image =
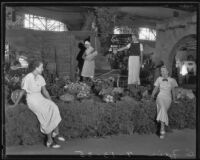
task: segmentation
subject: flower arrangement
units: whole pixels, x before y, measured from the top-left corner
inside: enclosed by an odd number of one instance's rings
[[[103,98],[103,100],[107,103],[113,103],[114,101],[114,97],[110,95],[105,95]]]
[[[64,87],[67,92],[72,94],[77,95],[75,96],[79,99],[84,98],[88,98],[90,95],[90,89],[92,88],[85,83],[81,82],[74,82],[76,83],[71,82],[73,83],[66,84]]]
[[[100,96],[104,102],[108,103],[112,103],[115,102],[121,98],[118,97],[122,96],[123,92],[123,90],[119,88],[114,87],[114,81],[115,81],[114,77],[110,77],[107,79],[99,79],[95,81],[94,80],[94,85],[93,90],[95,94],[96,92],[96,95]]]

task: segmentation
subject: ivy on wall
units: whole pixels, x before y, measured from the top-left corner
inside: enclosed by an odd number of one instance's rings
[[[135,19],[129,14],[124,13],[117,11],[117,8],[115,7],[95,7],[95,13],[98,30],[98,35],[100,39],[101,45],[103,49],[103,53],[104,53],[109,50],[110,45],[109,34],[113,34],[113,31],[115,27],[117,27],[122,28],[120,27],[132,29],[131,30],[132,33],[138,33],[138,29],[135,25]]]
[[[88,12],[84,14],[85,20],[85,22],[81,29],[83,31],[88,31],[92,30],[92,24],[95,20],[95,16],[93,12],[89,11],[91,12],[88,11]]]
[[[98,34],[102,48],[102,51],[103,53],[109,49],[110,45],[108,37],[110,36],[108,35],[113,33],[113,29],[115,24],[114,23],[115,19],[114,18],[116,14],[116,9],[111,7],[96,7],[95,10],[96,18],[98,29]]]

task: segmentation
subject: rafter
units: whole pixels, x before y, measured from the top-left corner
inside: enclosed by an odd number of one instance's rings
[[[197,11],[197,6],[193,5],[177,5],[173,4],[175,5],[172,4],[170,5],[166,5],[162,7],[167,8],[169,8],[179,10],[188,12],[192,12]]]

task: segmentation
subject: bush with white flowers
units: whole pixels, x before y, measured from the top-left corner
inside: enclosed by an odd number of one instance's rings
[[[91,87],[86,84],[87,83],[78,82],[72,83],[74,82],[67,84],[63,87],[67,90],[66,91],[72,94],[76,95],[77,98],[86,98],[90,96],[90,93]]]

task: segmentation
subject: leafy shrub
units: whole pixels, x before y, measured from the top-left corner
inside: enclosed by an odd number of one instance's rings
[[[70,103],[66,103],[57,99],[55,101],[58,105],[61,114],[62,120],[60,124],[60,131],[67,139],[80,137],[80,138],[111,135],[118,134],[131,134],[135,133],[144,134],[156,133],[157,125],[156,120],[156,106],[155,101],[144,99],[138,101],[128,96],[122,98],[122,100],[115,103],[104,103],[100,101],[94,99],[84,99],[81,101],[75,101]],[[8,108],[6,111],[6,121],[5,125],[6,135],[6,145],[25,144],[35,144],[43,141],[44,135],[40,131],[39,127],[39,123],[35,115],[30,111],[26,105],[19,104],[15,109]],[[169,114],[169,124],[171,128],[175,129],[191,128],[195,128],[196,116],[196,109],[195,111],[196,104],[195,100],[184,99],[178,104],[172,104],[168,112]]]
[[[5,118],[5,124],[6,144],[9,145],[14,145],[21,144],[19,145],[28,144],[35,144],[42,141],[44,137],[44,136],[39,130],[39,123],[35,115],[28,109],[26,105],[22,104],[19,104],[16,108],[12,108],[6,109]]]
[[[172,104],[168,112],[169,112],[169,123],[171,127],[172,128],[176,128],[180,129],[185,128],[195,128],[196,124],[196,101],[195,99],[191,100],[185,98],[181,100],[180,103],[176,104],[172,103]]]

